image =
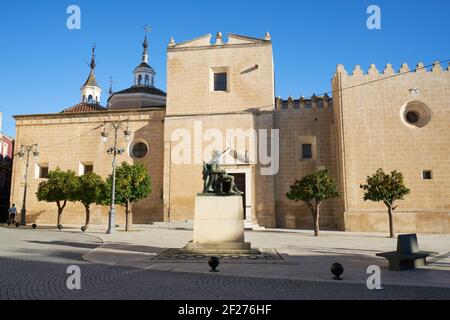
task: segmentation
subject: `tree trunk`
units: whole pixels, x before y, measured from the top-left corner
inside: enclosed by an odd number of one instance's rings
[[[90,220],[90,208],[89,206],[85,206],[86,216],[85,227],[87,230]]]
[[[57,227],[60,225],[62,212],[63,212],[63,209],[59,207],[58,210],[57,223]]]
[[[390,238],[394,238],[395,237],[394,233],[394,229],[393,214],[392,206],[389,206],[388,209],[389,221],[390,237]]]
[[[61,217],[64,209],[66,205],[66,201],[65,200],[62,206],[60,202],[57,202],[58,212],[57,220],[57,224],[56,227],[58,227],[60,225],[61,221]]]
[[[129,203],[127,202],[125,206],[126,222],[125,231],[128,232],[129,230]]]
[[[130,221],[132,217],[131,214],[131,203],[129,202],[127,202],[125,206],[126,210],[126,224],[125,231],[129,232],[131,228],[131,224]]]
[[[317,203],[314,212],[314,235],[317,237],[321,236],[320,235],[319,218],[320,214],[320,203]]]

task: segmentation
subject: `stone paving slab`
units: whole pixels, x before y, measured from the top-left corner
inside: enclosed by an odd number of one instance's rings
[[[385,234],[328,232],[323,232],[320,238],[313,237],[311,231],[297,230],[270,230],[266,232],[246,232],[246,240],[252,242],[254,247],[271,247],[282,255],[284,261],[265,262],[271,266],[259,266],[255,263],[231,262],[222,263],[221,272],[234,276],[275,278],[321,281],[330,281],[330,265],[336,262],[343,264],[345,269],[344,276],[346,282],[351,283],[365,284],[368,276],[366,270],[369,265],[379,265],[382,270],[382,281],[387,284],[431,286],[436,287],[450,287],[450,235],[418,235],[420,250],[436,252],[428,259],[431,264],[418,270],[399,272],[389,271],[387,261],[374,255],[379,252],[392,251],[396,246],[396,239],[387,238]],[[103,246],[85,255],[86,259],[93,262],[144,269],[165,270],[184,272],[207,273],[210,267],[197,262],[189,263],[177,263],[171,266],[164,262],[156,263],[153,258],[171,248],[183,248],[192,238],[192,230],[175,230],[142,226],[134,226],[134,232],[118,232],[112,235],[106,235],[103,226],[92,226],[84,235],[97,237],[103,240]],[[65,226],[63,233],[81,234],[77,226]],[[38,231],[42,228],[45,230],[53,227],[39,226]]]
[[[269,243],[271,248],[279,253],[283,259],[278,261],[250,262],[240,259],[222,262],[220,267],[221,274],[246,277],[259,277],[273,279],[282,279],[318,281],[331,281],[330,266],[337,261],[345,267],[344,278],[346,283],[365,284],[369,275],[365,272],[370,265],[379,265],[382,271],[382,282],[386,284],[410,286],[422,286],[450,288],[450,236],[442,235],[419,235],[419,244],[422,250],[435,252],[429,259],[429,265],[417,270],[399,272],[389,271],[387,261],[375,255],[376,253],[393,250],[396,246],[396,239],[391,239],[382,234],[323,232],[320,238],[313,237],[310,231],[282,231],[270,230],[266,232],[259,231],[246,232],[246,241],[251,241],[254,247],[266,247]],[[104,252],[102,246],[84,255],[85,259],[98,263],[109,262],[117,265],[154,270],[167,270],[181,272],[209,273],[205,258],[202,265],[201,261],[157,261],[156,257],[166,250],[172,248],[179,249],[192,239],[192,231],[157,228],[149,228],[138,226],[141,231],[130,234],[119,232],[113,235],[107,235],[93,230],[89,231],[102,238],[108,248],[114,250],[117,240],[120,244],[120,250],[135,252],[131,259],[129,254],[117,251],[115,255],[113,251]],[[145,255],[136,254],[136,251],[142,251],[144,247],[147,251]],[[155,255],[149,257],[149,252]]]
[[[347,276],[345,272],[343,282],[327,281],[304,281],[296,279],[301,272],[313,272],[316,276],[321,273],[307,264],[284,265],[279,262],[274,265],[250,265],[222,263],[219,267],[220,273],[208,273],[209,267],[200,263],[176,264],[148,264],[151,257],[165,249],[163,243],[170,244],[184,242],[183,236],[163,231],[149,235],[144,232],[136,238],[143,240],[138,244],[126,243],[124,238],[130,235],[114,236],[115,243],[105,243],[92,233],[84,234],[76,229],[67,229],[61,232],[50,229],[46,230],[14,229],[0,228],[0,295],[0,299],[62,299],[67,300],[90,299],[101,300],[105,299],[122,300],[134,299],[181,300],[187,299],[200,301],[225,299],[238,301],[257,300],[306,300],[329,299],[347,300],[422,299],[450,299],[450,289],[442,287],[428,287],[421,285],[405,285],[384,284],[384,290],[369,291],[364,283],[349,283],[351,272]],[[67,277],[66,268],[74,264],[80,266],[82,273],[82,290],[68,290],[66,286]],[[103,244],[104,250],[109,250],[109,265],[95,263],[82,259],[83,255],[94,252]],[[121,255],[132,261],[133,267],[120,266]],[[415,277],[422,277],[423,273],[413,273],[404,276]],[[329,280],[328,266],[323,267]],[[154,246],[143,244],[145,238]],[[285,259],[289,259],[290,255],[283,255]],[[280,278],[278,273],[282,274],[284,278]]]

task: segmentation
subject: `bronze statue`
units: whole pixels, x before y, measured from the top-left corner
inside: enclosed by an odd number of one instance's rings
[[[244,192],[239,191],[236,185],[234,176],[228,174],[225,170],[221,168],[220,162],[220,158],[229,151],[229,149],[222,153],[214,150],[213,158],[207,163],[203,163],[203,176],[204,186],[203,193],[228,194],[238,194],[242,195]]]

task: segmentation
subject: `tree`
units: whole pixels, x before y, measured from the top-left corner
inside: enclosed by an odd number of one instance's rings
[[[61,217],[66,206],[68,201],[72,201],[74,198],[74,192],[76,191],[77,183],[77,177],[75,171],[63,171],[58,168],[56,170],[50,171],[48,175],[48,179],[39,183],[38,188],[36,195],[38,200],[51,203],[51,202],[55,202],[57,206],[58,210],[57,221],[57,226],[60,225]]]
[[[319,224],[320,208],[323,201],[334,198],[339,196],[337,189],[336,183],[327,170],[320,170],[304,177],[300,180],[296,180],[294,184],[290,187],[290,191],[286,195],[288,199],[295,201],[304,201],[310,209],[314,222],[314,232],[315,236],[319,236]]]
[[[98,175],[94,173],[89,173],[78,177],[76,192],[74,198],[75,201],[82,203],[85,208],[86,216],[85,227],[88,228],[90,220],[90,206],[93,204],[101,204],[103,199],[105,184],[102,178]]]
[[[131,209],[133,204],[148,197],[151,192],[151,180],[147,168],[142,164],[130,165],[124,161],[119,168],[118,166],[116,172],[116,190],[115,195],[116,199],[116,203],[125,206],[126,224],[125,231],[129,231],[131,218],[132,214]],[[108,192],[107,202],[109,205],[112,186],[112,176],[109,176],[106,183]]]
[[[389,175],[384,173],[383,169],[378,169],[374,175],[367,177],[366,184],[360,186],[365,192],[364,197],[364,201],[382,202],[387,206],[389,218],[390,237],[394,238],[393,212],[399,207],[394,203],[398,200],[404,200],[404,196],[410,193],[410,190],[404,184],[404,178],[402,173],[393,170]]]

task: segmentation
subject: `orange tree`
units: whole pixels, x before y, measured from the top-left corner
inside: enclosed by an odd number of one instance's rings
[[[388,209],[390,237],[395,238],[394,232],[393,213],[398,207],[395,202],[399,200],[404,200],[404,196],[410,193],[410,189],[407,188],[404,183],[404,178],[402,173],[397,171],[393,171],[389,174],[384,173],[383,169],[378,169],[374,175],[366,177],[366,184],[359,186],[365,191],[364,196],[364,201],[383,202]]]
[[[296,180],[294,184],[290,187],[290,191],[286,195],[288,199],[295,201],[304,201],[310,210],[314,221],[314,232],[315,236],[319,236],[319,224],[320,208],[323,201],[338,197],[339,195],[336,184],[334,180],[329,173],[328,170],[320,170],[304,177],[300,180]]]
[[[36,195],[38,200],[51,203],[52,202],[56,203],[58,209],[57,222],[57,226],[60,225],[61,217],[66,206],[68,201],[73,201],[75,194],[77,186],[77,177],[75,171],[63,171],[58,168],[56,170],[50,171],[48,175],[48,179],[39,183],[38,188]]]
[[[148,172],[148,169],[142,164],[129,165],[128,163],[124,162],[116,169],[116,188],[115,197],[116,203],[125,206],[125,214],[126,220],[125,231],[129,231],[131,223],[132,209],[132,205],[137,202],[148,197],[151,192],[151,179]],[[106,195],[103,196],[103,204],[110,204],[110,198],[112,187],[112,176],[109,176],[106,182]]]
[[[74,197],[74,201],[80,202],[84,205],[86,215],[85,226],[86,230],[88,228],[90,220],[90,206],[93,204],[101,204],[103,199],[104,191],[105,187],[105,183],[102,178],[98,175],[94,173],[89,173],[78,177],[77,186],[76,191]]]

